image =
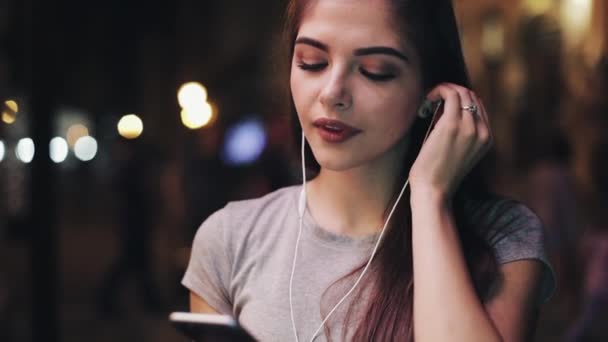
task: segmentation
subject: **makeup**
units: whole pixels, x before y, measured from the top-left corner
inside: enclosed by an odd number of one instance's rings
[[[321,118],[314,121],[313,124],[319,134],[324,141],[331,143],[340,143],[345,141],[349,139],[357,134],[361,132],[361,130],[348,125],[340,121],[326,118]]]

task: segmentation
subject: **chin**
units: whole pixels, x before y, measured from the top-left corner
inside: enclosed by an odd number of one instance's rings
[[[328,154],[322,153],[318,154],[315,154],[315,158],[320,166],[324,169],[336,172],[345,171],[359,166],[365,162],[359,158],[353,158],[353,156],[348,156],[344,153],[340,153],[336,155],[327,153]]]
[[[403,160],[403,154],[410,142],[406,139],[400,139],[392,145],[386,146],[365,147],[357,146],[351,146],[350,148],[338,149],[325,148],[322,146],[311,145],[312,152],[317,162],[323,169],[336,172],[341,172],[350,170],[361,167],[367,166],[380,165],[386,163],[393,164],[389,161],[393,159]]]

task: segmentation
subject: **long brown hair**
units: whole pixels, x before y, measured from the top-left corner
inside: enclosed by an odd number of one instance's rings
[[[368,274],[350,302],[343,325],[343,340],[349,334],[355,341],[387,341],[397,339],[413,340],[413,276],[411,234],[411,209],[409,205],[409,191],[405,192],[393,216]],[[471,87],[461,48],[456,21],[450,0],[388,0],[393,7],[395,23],[410,40],[417,51],[421,62],[422,88],[425,92],[442,82],[449,82]],[[484,200],[490,196],[483,191],[487,187],[481,169],[478,164],[465,179],[457,191],[453,201],[454,215],[468,267],[479,297],[484,297],[497,270],[497,266],[491,249],[486,241],[478,234],[485,229],[472,219],[470,209],[465,212],[465,204]],[[394,187],[395,198],[421,148],[424,133],[429,125],[429,120],[416,119],[409,132],[411,144],[403,162],[402,176]],[[294,45],[304,12],[313,1],[301,0],[290,0],[287,10],[285,33],[290,59],[293,58]],[[363,264],[335,282],[323,295],[320,314],[324,317],[342,295],[345,284],[362,270]],[[307,144],[306,149],[307,167],[313,175],[318,174],[320,167]],[[299,137],[301,133],[293,100],[290,100],[293,119],[294,136]],[[325,326],[326,337],[330,340],[330,326]]]

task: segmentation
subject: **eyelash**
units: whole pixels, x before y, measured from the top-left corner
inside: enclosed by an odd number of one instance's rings
[[[361,74],[373,81],[381,82],[390,80],[396,77],[392,74],[377,74],[371,73],[360,67]],[[305,71],[316,72],[321,71],[328,64],[326,63],[308,64],[300,61],[297,65],[299,68]]]

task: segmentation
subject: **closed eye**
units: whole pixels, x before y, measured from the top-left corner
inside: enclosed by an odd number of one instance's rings
[[[362,68],[360,68],[360,73],[371,80],[381,82],[390,80],[396,77],[392,74],[380,74],[372,73]]]
[[[394,74],[380,74],[372,73],[368,71],[363,68],[360,68],[360,73],[369,79],[373,81],[381,82],[390,80],[396,77]],[[327,62],[311,64],[302,62],[298,62],[297,65],[300,69],[307,71],[316,72],[323,70],[328,64]]]
[[[322,63],[310,64],[302,62],[298,62],[297,65],[300,69],[308,71],[319,71],[323,69],[323,68],[327,66],[327,63]]]

